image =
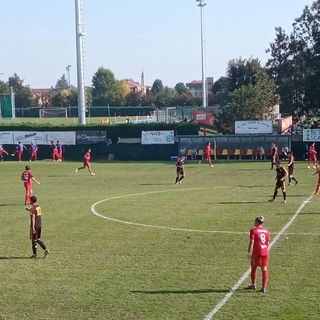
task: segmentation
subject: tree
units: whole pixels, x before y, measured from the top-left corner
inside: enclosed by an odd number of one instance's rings
[[[131,93],[131,91],[126,81],[124,80],[119,80],[121,81],[117,81],[117,87],[115,95],[115,100],[117,104],[118,105],[120,106],[126,104],[126,96]]]
[[[9,77],[8,84],[8,85],[12,87],[13,91],[15,94],[15,104],[17,108],[30,108],[32,105],[32,95],[29,86],[24,86],[23,83],[24,80],[21,80],[19,76],[15,73],[12,77]]]
[[[210,105],[217,105],[224,106],[231,102],[231,99],[229,94],[230,88],[230,79],[227,77],[221,77],[215,82],[214,83],[211,90],[212,94],[212,98],[208,101],[210,101]]]
[[[71,98],[71,91],[66,89],[62,90],[59,90],[52,98],[52,102],[53,106],[57,107],[61,107],[66,108],[70,106]]]
[[[69,85],[65,75],[64,73],[61,78],[58,80],[57,81],[55,88],[55,89],[59,91],[62,90],[69,89]]]
[[[174,88],[178,95],[181,95],[187,93],[189,90],[185,85],[184,83],[180,82],[176,84]]]
[[[94,75],[92,79],[92,106],[105,106],[109,104],[113,104],[115,100],[117,88],[117,81],[114,76],[114,75],[110,70],[100,67]]]
[[[303,110],[307,113],[314,111],[319,108],[320,102],[320,85],[319,81],[320,75],[320,62],[319,58],[320,54],[320,1],[314,1],[310,7],[306,6],[301,16],[295,19],[293,26],[293,31],[288,36],[281,27],[276,28],[276,37],[274,43],[270,44],[270,48],[266,51],[271,54],[271,58],[267,61],[267,66],[278,87],[278,92],[281,99],[281,111],[293,113],[298,110]]]
[[[163,85],[162,80],[158,79],[156,79],[153,84],[151,89],[151,93],[155,96],[163,92],[164,88]]]
[[[10,94],[10,88],[8,84],[3,81],[0,81],[0,94]]]
[[[223,107],[223,112],[218,122],[218,125],[225,130],[231,132],[234,128],[234,122],[237,120],[260,120],[270,116],[274,106],[278,101],[275,83],[268,74],[266,69],[262,68],[258,59],[249,59],[248,61],[240,59],[238,60],[233,60],[229,63],[227,72],[228,80],[224,83],[230,83],[229,92],[230,100],[231,102]]]

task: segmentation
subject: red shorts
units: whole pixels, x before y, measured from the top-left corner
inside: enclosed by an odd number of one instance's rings
[[[252,256],[251,264],[258,267],[267,267],[268,265],[268,256]]]
[[[89,162],[85,161],[84,160],[83,166],[87,166],[88,167],[89,166]]]
[[[208,153],[205,154],[205,159],[209,161],[211,159],[211,155]]]

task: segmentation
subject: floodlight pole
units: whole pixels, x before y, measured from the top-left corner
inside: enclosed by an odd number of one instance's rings
[[[84,74],[83,51],[83,38],[85,34],[82,29],[81,16],[81,11],[82,9],[80,4],[81,0],[75,0],[75,5],[76,27],[76,36],[77,58],[77,73],[78,95],[78,112],[79,124],[86,124],[85,105],[85,99],[84,78]]]
[[[205,67],[205,47],[204,49],[205,41],[204,37],[203,18],[203,9],[205,5],[206,5],[205,0],[195,0],[198,2],[198,6],[200,7],[201,29],[201,52],[202,72],[202,104],[203,108],[206,108],[207,105],[206,100],[206,86]]]
[[[66,69],[68,73],[68,82],[69,92],[71,90],[71,86],[70,75],[70,71],[71,65],[68,65],[66,68]]]

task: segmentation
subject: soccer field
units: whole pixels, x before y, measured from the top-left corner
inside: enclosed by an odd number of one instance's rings
[[[162,320],[245,319],[319,319],[320,307],[318,302],[320,283],[318,275],[320,236],[320,196],[310,197],[317,183],[317,176],[312,176],[314,169],[308,170],[305,163],[296,163],[294,172],[299,184],[287,187],[287,204],[282,203],[281,190],[275,203],[267,203],[273,193],[275,181],[275,170],[271,171],[269,162],[217,163],[213,169],[204,164],[186,162],[186,176],[181,185],[175,185],[175,163],[125,163],[91,163],[96,176],[90,176],[86,169],[75,173],[75,169],[82,163],[41,161],[36,163],[1,162],[0,167],[2,184],[0,204],[1,224],[0,259],[0,319],[53,319]],[[263,215],[274,242],[270,252],[269,281],[266,294],[244,290],[250,281],[245,275],[249,267],[247,256],[249,234],[255,215]],[[29,217],[24,205],[24,188],[20,178],[25,165],[30,165],[34,176],[42,185],[34,184],[33,188],[43,212],[42,238],[51,252],[46,259],[42,259],[43,251],[38,247],[40,259],[29,259],[32,253],[29,237]],[[257,285],[262,283],[259,269]]]

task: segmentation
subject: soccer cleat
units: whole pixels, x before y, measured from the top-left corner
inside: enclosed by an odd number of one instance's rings
[[[316,168],[316,166],[313,166],[313,168]]]
[[[181,181],[177,182],[180,184],[181,184]]]
[[[295,183],[296,186],[298,184],[298,180],[296,180]]]
[[[14,154],[11,154],[11,156],[14,156]]]
[[[259,291],[259,292],[264,293],[266,293],[266,288],[261,288]]]
[[[271,198],[273,199],[268,200],[268,202],[275,202],[275,199]]]
[[[91,176],[94,176],[96,174],[94,173],[90,173]]]
[[[283,203],[287,203],[287,201],[285,200],[283,200]]]
[[[78,170],[78,169],[76,169],[75,171],[77,174]]]
[[[292,183],[288,183],[288,186],[292,185],[290,184]]]
[[[47,258],[45,257],[49,254],[49,250],[47,248],[44,253],[44,257],[42,258]]]
[[[38,257],[34,254],[29,258],[32,259],[36,259]]]
[[[215,165],[210,165],[211,168],[215,167],[213,166]]]
[[[308,164],[308,169],[310,169],[310,166]]]
[[[249,285],[244,289],[251,290],[256,290],[256,285],[255,284],[251,284]]]

